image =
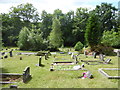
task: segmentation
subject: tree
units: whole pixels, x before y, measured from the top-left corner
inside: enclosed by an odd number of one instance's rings
[[[118,32],[114,32],[116,31],[113,29],[110,31],[104,31],[102,38],[101,43],[107,46],[112,46],[113,47],[120,48],[120,39],[118,39],[120,36],[120,28],[118,28]]]
[[[11,7],[11,12],[10,13],[11,17],[19,17],[22,21],[29,22],[37,22],[39,20],[39,16],[37,11],[35,10],[38,10],[34,7],[33,6],[32,4],[28,3],[24,4],[21,4],[16,7]]]
[[[41,19],[41,23],[40,27],[43,34],[43,38],[46,39],[47,39],[47,36],[48,38],[50,31],[51,33],[52,27],[52,18],[53,18],[52,14],[48,14],[45,10],[43,12],[42,10]]]
[[[101,30],[102,32],[106,30],[110,30],[109,31],[112,29],[116,29],[115,30],[119,27],[117,27],[116,14],[115,14],[117,10],[114,6],[111,5],[113,4],[101,3],[101,5],[97,5],[95,9],[96,16],[97,14],[99,16],[99,20],[101,23]]]
[[[75,43],[79,41],[81,41],[83,44],[85,39],[84,40],[85,29],[86,31],[86,26],[89,16],[88,9],[86,8],[77,8],[76,13],[74,20],[73,27],[73,31],[72,32],[75,38],[75,42],[74,40]]]
[[[101,36],[100,38],[101,34],[100,28],[98,20],[98,16],[93,13],[89,18],[88,21],[86,28],[85,37],[86,41],[91,48],[91,50],[94,50],[95,49],[95,45],[96,47],[100,42]]]
[[[29,31],[27,27],[26,27],[22,28],[22,30],[20,32],[18,42],[18,47],[22,50],[28,50],[30,46],[28,37],[30,32]]]
[[[50,43],[50,45],[51,45],[55,48],[57,48],[61,46],[62,46],[63,43],[62,34],[60,27],[61,26],[59,20],[58,19],[54,19],[53,21],[52,30],[50,33],[49,39]]]
[[[79,40],[74,47],[75,50],[78,51],[80,51],[83,47],[83,45]]]

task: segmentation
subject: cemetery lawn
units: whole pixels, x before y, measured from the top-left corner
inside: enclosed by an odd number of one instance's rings
[[[28,83],[24,83],[21,81],[17,83],[11,84],[2,85],[3,88],[9,88],[10,85],[18,85],[18,88],[118,88],[118,79],[108,79],[97,71],[99,70],[97,69],[102,68],[118,68],[118,57],[116,56],[106,56],[106,58],[108,58],[112,59],[111,62],[113,64],[105,64],[93,65],[89,65],[85,64],[85,69],[86,69],[90,70],[94,77],[93,79],[87,79],[89,78],[84,79],[78,78],[83,75],[81,74],[86,71],[79,70],[77,71],[49,71],[51,64],[54,60],[54,55],[50,56],[47,61],[43,56],[42,58],[42,64],[45,66],[41,67],[36,66],[37,63],[38,65],[39,56],[32,55],[28,56],[29,55],[15,55],[15,53],[13,57],[9,57],[6,59],[0,59],[0,64],[2,64],[2,66],[0,68],[2,71],[2,73],[18,73],[22,74],[25,67],[30,66],[30,71],[32,78]],[[84,60],[97,60],[100,58],[95,59],[91,56],[88,56],[87,58],[82,54],[81,54],[77,57],[80,59],[78,59],[79,61]],[[70,59],[70,55],[67,55],[66,53],[65,57],[69,59]],[[115,71],[116,72],[112,72],[108,71],[113,75],[115,75],[111,73],[118,73]],[[78,65],[80,65],[84,62],[79,62]],[[20,56],[24,59],[22,60],[20,60]],[[59,58],[63,58],[63,56],[59,56]],[[14,53],[18,52],[20,51],[14,51]]]

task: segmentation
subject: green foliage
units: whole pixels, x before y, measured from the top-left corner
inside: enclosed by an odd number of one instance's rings
[[[54,19],[53,21],[52,30],[49,37],[50,43],[50,45],[56,48],[60,47],[61,45],[62,47],[63,41],[62,36],[62,32],[60,26],[61,26],[59,20],[58,19]]]
[[[115,49],[109,46],[103,45],[99,44],[101,45],[97,45],[94,50],[95,51],[101,53],[102,53],[108,56],[112,56],[116,55],[116,53],[112,51]]]
[[[83,45],[79,40],[79,43],[78,41],[74,47],[75,50],[78,51],[82,50],[83,46]]]
[[[26,27],[22,28],[22,29],[19,35],[18,46],[21,50],[28,50],[29,46],[30,48],[28,37],[30,32],[29,31],[27,27]]]
[[[108,46],[117,47],[118,48],[119,47],[120,49],[120,38],[119,40],[120,35],[120,28],[118,29],[119,31],[117,32],[116,33],[114,29],[113,29],[110,31],[104,31],[102,38],[101,44],[102,42],[103,44]]]
[[[98,16],[94,14],[93,14],[89,17],[88,22],[86,28],[85,37],[86,41],[91,48],[92,49],[94,49],[96,45],[98,45],[100,42],[101,36],[100,38],[101,34],[100,28],[98,20]]]
[[[22,50],[34,50],[32,51],[41,50],[45,50],[46,47],[47,49],[46,43],[43,42],[43,39],[41,33],[40,33],[38,28],[37,30],[35,29],[29,30],[28,28],[24,27],[21,31],[19,35],[18,47]]]

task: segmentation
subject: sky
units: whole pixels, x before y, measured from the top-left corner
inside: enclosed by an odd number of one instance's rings
[[[90,9],[91,10],[95,8],[97,4],[98,5],[99,5],[103,2],[111,3],[111,4],[117,8],[118,8],[118,3],[120,0],[0,0],[0,13],[7,13],[9,12],[11,7],[13,6],[15,7],[20,4],[30,3],[33,4],[33,5],[37,10],[39,13],[39,14],[44,10],[48,12],[49,13],[53,13],[55,9],[59,9],[62,10],[63,13],[65,13],[71,10],[75,11],[76,9],[81,7]]]

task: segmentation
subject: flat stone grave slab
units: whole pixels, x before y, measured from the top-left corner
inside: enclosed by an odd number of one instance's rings
[[[109,79],[120,79],[120,77],[118,73],[118,72],[120,69],[120,68],[99,68],[98,70],[101,74],[105,76]],[[110,72],[111,70],[111,73],[108,73],[108,70]],[[114,72],[113,73],[113,71],[114,71]],[[116,72],[115,73],[115,71],[116,71]],[[113,75],[112,76],[112,74],[113,74]],[[114,75],[115,75],[115,76],[114,77]]]
[[[69,71],[82,70],[88,70],[84,68],[83,68],[79,65],[60,65],[56,66],[53,66],[53,70],[56,71]]]
[[[64,62],[60,61],[56,62],[58,61],[56,61],[52,63],[54,64],[52,65],[74,65],[75,63],[76,62],[65,61],[67,62],[63,61]]]

